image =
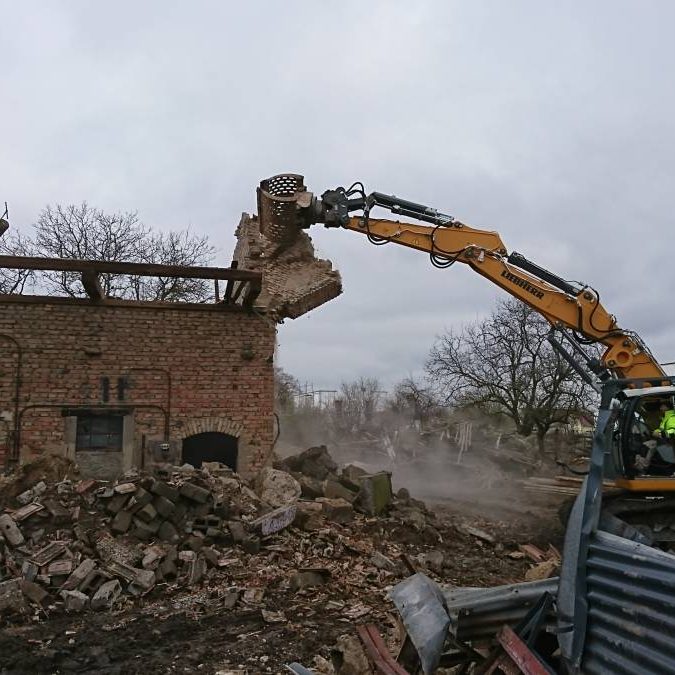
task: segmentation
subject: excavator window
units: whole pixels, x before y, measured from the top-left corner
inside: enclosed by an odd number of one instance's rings
[[[672,410],[673,402],[671,397],[645,395],[627,400],[622,408],[622,419],[614,435],[615,442],[621,444],[621,453],[626,474],[630,477],[643,476],[675,476],[675,443],[673,439],[655,437],[653,432],[657,429],[663,416],[662,408],[664,404]]]

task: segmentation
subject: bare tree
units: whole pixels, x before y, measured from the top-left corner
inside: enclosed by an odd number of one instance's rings
[[[207,237],[194,235],[189,230],[152,233],[147,238],[147,244],[141,253],[141,261],[148,263],[157,263],[175,265],[204,265],[212,260],[215,252],[214,247],[210,245]],[[129,277],[130,285],[133,290],[134,299],[144,299],[164,301],[179,299],[183,301],[201,302],[210,298],[212,294],[209,282],[201,279],[166,277]]]
[[[187,265],[205,265],[212,260],[215,251],[206,238],[194,235],[188,230],[167,233],[155,232],[142,224],[135,212],[108,214],[83,202],[80,206],[47,206],[41,213],[35,226],[35,249],[37,254],[49,257]],[[208,284],[205,280],[144,277],[107,274],[101,274],[99,279],[105,295],[138,300],[191,301],[204,301],[211,295]],[[85,295],[78,273],[48,272],[43,275],[48,291],[77,297]]]
[[[355,433],[371,425],[375,413],[384,394],[378,379],[370,377],[361,377],[352,382],[343,382],[340,387],[339,395],[336,401],[336,426],[341,430],[348,433]]]
[[[5,294],[20,294],[24,292],[27,287],[31,286],[36,276],[32,270],[20,270],[5,268],[0,268],[0,293]],[[31,240],[23,236],[18,232],[14,230],[10,230],[0,238],[0,255],[23,256],[28,256],[35,255]]]
[[[434,410],[438,408],[438,402],[435,393],[431,387],[423,385],[410,375],[396,384],[393,391],[389,404],[392,411],[398,413],[405,413],[411,416],[413,421],[418,421],[422,424],[427,421]]]
[[[539,449],[543,454],[545,435],[554,423],[567,422],[575,412],[589,409],[594,399],[594,392],[551,347],[546,338],[550,325],[531,308],[517,300],[499,301],[496,309],[487,319],[468,326],[459,332],[448,331],[437,340],[431,351],[426,365],[427,375],[438,387],[446,402],[463,405],[473,405],[489,412],[507,416],[513,421],[519,434],[526,437],[536,433]]]
[[[47,206],[41,213],[35,226],[35,247],[39,254],[48,257],[117,261],[140,262],[143,249],[150,231],[140,223],[136,213],[120,213],[109,215],[84,203],[78,206]],[[49,291],[66,294],[75,297],[84,295],[79,274],[67,272],[49,272],[44,274],[45,283]],[[99,280],[106,296],[127,297],[130,291],[129,279],[121,275],[101,274]]]
[[[293,412],[295,408],[296,398],[301,391],[301,387],[299,381],[293,376],[286,372],[281,367],[275,367],[274,372],[274,383],[275,407],[277,411],[287,413]]]

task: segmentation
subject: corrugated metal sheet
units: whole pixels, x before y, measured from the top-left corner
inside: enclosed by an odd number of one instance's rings
[[[598,530],[591,540],[587,561],[587,577],[588,619],[581,671],[585,673],[615,673],[638,674],[675,672],[675,556]]]
[[[493,641],[497,633],[505,624],[513,627],[523,618],[544,593],[548,593],[555,597],[558,589],[558,577],[538,581],[518,583],[490,588],[464,588],[454,589],[442,588],[446,603],[446,609],[450,618],[450,632],[461,641],[475,643],[487,640]],[[556,619],[551,615],[549,625],[554,625]]]
[[[436,670],[442,653],[450,621],[444,606],[444,600],[440,587],[432,580],[422,573],[418,573],[396,585],[390,592],[390,597],[398,609],[407,632],[418,654],[423,672],[427,675]]]
[[[475,643],[494,642],[498,631],[505,625],[513,627],[524,618],[528,612],[545,593],[556,596],[558,585],[558,578],[512,584],[491,588],[455,588],[440,586],[424,574],[417,573],[395,586],[389,594],[400,614],[407,632],[419,655],[424,673],[433,673],[438,665],[448,632],[462,642]],[[555,617],[551,615],[547,624],[552,627],[556,625]]]

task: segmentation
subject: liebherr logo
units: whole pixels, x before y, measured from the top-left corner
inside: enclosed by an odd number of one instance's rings
[[[501,276],[530,293],[534,296],[540,299],[544,297],[544,293],[535,287],[525,280],[511,273],[506,270],[503,270]]]

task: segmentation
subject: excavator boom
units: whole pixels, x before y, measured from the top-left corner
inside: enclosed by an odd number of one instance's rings
[[[606,347],[600,364],[619,378],[653,378],[665,375],[661,366],[636,333],[618,327],[616,319],[601,304],[599,294],[588,285],[569,282],[515,252],[509,254],[505,245],[498,233],[471,227],[428,206],[376,192],[366,194],[360,182],[347,189],[339,188],[325,192],[319,199],[306,190],[301,176],[291,174],[264,180],[258,191],[259,212],[262,230],[305,227],[321,222],[327,227],[341,227],[364,235],[374,244],[394,243],[428,253],[435,267],[446,268],[457,262],[466,264],[479,274],[530,306],[546,318],[553,327],[571,331],[583,340],[600,343]],[[423,221],[429,225],[372,218],[369,214],[374,207],[384,208],[396,214]],[[362,211],[360,216],[351,215],[353,211]]]

